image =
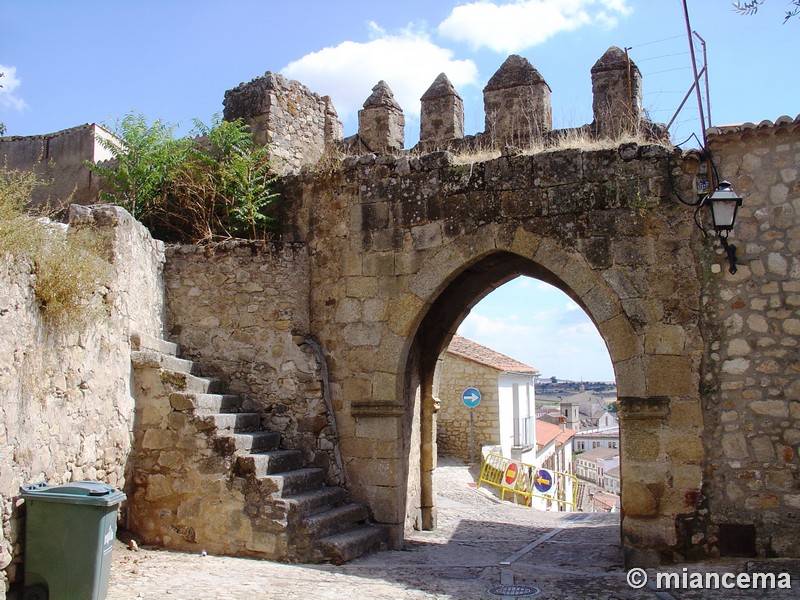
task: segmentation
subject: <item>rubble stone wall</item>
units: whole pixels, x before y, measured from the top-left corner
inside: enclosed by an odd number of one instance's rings
[[[152,239],[144,228],[119,207],[99,206],[71,212],[71,227],[93,227],[108,237],[113,268],[108,287],[93,299],[102,307],[101,316],[75,328],[55,326],[44,318],[33,291],[35,268],[29,260],[15,260],[9,255],[0,257],[0,455],[0,507],[2,514],[2,535],[0,539],[0,598],[4,598],[7,584],[22,579],[24,504],[20,499],[19,486],[39,481],[55,484],[83,480],[101,480],[122,490],[126,482],[128,457],[132,442],[134,401],[130,393],[130,334],[143,333],[161,338],[163,244]]]
[[[318,162],[328,147],[342,138],[342,127],[329,96],[322,97],[310,91],[305,85],[268,71],[264,76],[256,78],[225,93],[224,106],[224,118],[230,121],[240,118],[249,125],[256,143],[269,145],[275,171],[281,174],[297,170],[304,165],[312,165]]]
[[[712,157],[721,178],[729,180],[744,201],[729,241],[737,247],[738,270],[731,275],[719,242],[710,246],[718,265],[714,272],[705,274],[705,296],[710,319],[704,385],[705,440],[709,477],[705,491],[711,511],[711,529],[722,546],[735,542],[729,539],[740,525],[751,529],[752,543],[743,550],[762,556],[800,556],[800,415],[800,215],[800,122],[786,118],[767,125],[723,128],[710,138]]]
[[[490,367],[447,353],[443,362],[439,385],[439,393],[440,407],[437,413],[437,445],[440,454],[459,457],[464,460],[481,459],[481,446],[498,444],[500,437],[498,385],[498,371]],[[460,399],[467,383],[481,390],[482,397],[479,406],[473,409],[474,421],[474,443],[471,457],[470,450],[470,425],[469,410]]]
[[[224,379],[226,392],[242,395],[252,410],[263,413],[264,427],[281,433],[284,448],[302,450],[306,463],[328,468],[330,482],[338,483],[340,476],[334,454],[333,431],[323,396],[323,379],[313,346],[316,342],[308,336],[309,265],[306,245],[297,243],[229,242],[212,247],[180,246],[167,248],[166,278],[169,340],[179,343],[182,357],[196,361],[204,370],[203,374]]]

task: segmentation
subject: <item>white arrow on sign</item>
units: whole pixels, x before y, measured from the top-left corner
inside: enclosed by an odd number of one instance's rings
[[[468,387],[462,394],[462,400],[463,404],[469,408],[473,408],[477,407],[480,403],[481,399],[481,394],[478,389],[473,387]]]

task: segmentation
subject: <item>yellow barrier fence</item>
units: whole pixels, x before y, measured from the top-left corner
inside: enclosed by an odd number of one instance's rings
[[[477,486],[484,484],[500,489],[500,498],[504,500],[507,493],[513,495],[513,502],[530,507],[547,510],[554,504],[562,511],[576,511],[578,480],[574,475],[542,468],[494,454],[488,454],[484,460]]]

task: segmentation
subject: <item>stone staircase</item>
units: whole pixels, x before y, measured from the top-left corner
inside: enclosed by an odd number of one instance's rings
[[[368,507],[348,501],[348,494],[342,486],[327,486],[325,469],[304,465],[300,450],[281,448],[281,434],[262,428],[262,416],[238,396],[223,393],[220,380],[200,376],[195,362],[179,358],[177,344],[137,334],[131,339],[137,405],[145,404],[139,423],[144,429],[137,455],[135,481],[139,481],[145,492],[135,491],[131,511],[148,512],[137,520],[150,526],[155,520],[149,514],[165,515],[168,511],[172,519],[144,535],[146,540],[185,551],[188,542],[205,544],[222,554],[247,555],[297,562],[347,562],[369,551],[386,545],[389,527],[371,523]],[[183,502],[165,498],[163,507],[147,503],[154,481],[160,481],[165,476],[176,490],[192,481],[201,488],[196,490],[207,506],[193,519],[188,507],[196,500],[185,493]],[[230,524],[221,531],[230,539],[224,544],[213,544],[213,535],[206,536],[203,530],[216,507],[220,507],[219,519]],[[174,439],[174,449],[167,448],[152,439]],[[167,424],[155,422],[154,414],[162,413]],[[241,515],[233,514],[235,499],[239,499]],[[214,490],[228,498],[206,498]],[[166,473],[170,460],[181,467]],[[241,527],[236,527],[243,519],[251,521],[249,527]],[[187,449],[196,449],[191,456]]]

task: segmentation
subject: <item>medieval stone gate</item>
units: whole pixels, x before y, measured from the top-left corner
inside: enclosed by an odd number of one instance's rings
[[[555,142],[564,132],[549,132],[549,87],[527,62],[512,56],[486,86],[487,132],[466,138],[458,125],[459,98],[444,76],[423,97],[423,133],[417,153],[402,152],[402,113],[385,84],[379,84],[365,104],[360,134],[342,142],[348,157],[320,163],[340,133],[330,101],[272,73],[226,94],[226,117],[247,117],[258,139],[270,143],[291,172],[310,162],[315,168],[281,178],[284,232],[279,242],[222,245],[216,248],[174,247],[164,252],[151,240],[118,266],[117,298],[135,298],[132,269],[144,270],[149,302],[119,302],[115,349],[134,331],[166,336],[227,381],[306,461],[327,469],[329,483],[345,483],[352,499],[368,507],[372,519],[390,527],[392,545],[399,546],[408,527],[435,528],[436,512],[431,475],[436,462],[437,363],[460,322],[483,296],[518,275],[530,275],[560,288],[586,311],[604,339],[613,362],[621,405],[622,540],[628,566],[700,559],[728,551],[765,556],[800,556],[797,514],[800,503],[800,220],[800,117],[712,130],[707,157],[645,140],[659,137],[655,129],[636,142],[613,142],[599,148],[529,148],[533,141]],[[173,425],[188,421],[174,406],[146,413],[86,384],[80,391],[88,413],[107,396],[119,405],[119,428],[87,432],[100,444],[127,427],[152,458],[118,440],[104,470],[118,472],[133,502],[131,519],[154,522],[182,548],[231,529],[221,521],[207,526],[209,506],[222,505],[241,533],[237,547],[271,558],[286,558],[285,543],[241,482],[217,477],[218,499],[187,488],[187,469],[229,468],[232,456],[216,456],[213,441],[203,445],[202,461],[190,457],[195,447],[178,439]],[[620,61],[619,49],[610,49],[592,69],[596,121],[583,132],[607,138],[641,123],[638,69]],[[739,270],[730,274],[720,245],[696,225],[707,217],[688,206],[708,182],[728,178],[746,199],[731,240],[739,240]],[[115,217],[99,225],[121,231],[117,239],[147,237],[122,231],[130,219]],[[118,371],[114,388],[130,391],[121,351]],[[503,150],[490,159],[469,154],[483,144]],[[75,470],[91,461],[76,449]],[[144,421],[156,432],[148,441]]]
[[[691,214],[671,198],[667,182],[676,166],[674,156],[663,146],[633,146],[590,152],[571,150],[533,155],[506,156],[486,163],[453,165],[448,154],[431,154],[418,159],[365,159],[342,171],[325,175],[324,191],[316,183],[320,177],[293,180],[285,192],[293,214],[309,216],[294,223],[298,237],[307,239],[310,251],[312,327],[329,357],[342,446],[352,493],[375,510],[376,519],[394,526],[394,543],[400,544],[405,526],[432,528],[436,522],[431,476],[435,463],[436,364],[462,319],[483,296],[518,275],[534,276],[563,290],[588,313],[606,342],[615,370],[622,408],[623,536],[630,553],[677,550],[676,521],[696,521],[702,484],[703,427],[699,388],[703,348],[700,303],[702,285],[697,268],[705,252]]]

